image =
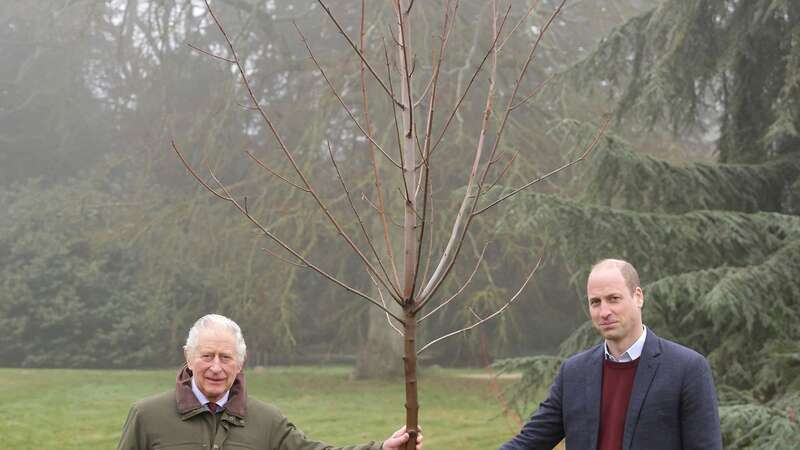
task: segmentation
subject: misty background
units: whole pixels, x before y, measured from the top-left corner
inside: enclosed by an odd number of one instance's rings
[[[475,224],[443,296],[453,294],[470,275],[485,245],[485,257],[460,299],[423,324],[422,338],[438,337],[500,307],[542,256],[543,264],[519,300],[499,319],[429,350],[421,365],[482,366],[502,359],[507,370],[525,370],[522,386],[532,392],[551,377],[559,358],[598,341],[586,320],[584,284],[590,263],[602,257],[624,257],[639,268],[646,295],[645,322],[658,333],[708,354],[723,403],[723,430],[729,443],[737,430],[774,423],[792,431],[791,413],[800,405],[800,304],[800,185],[798,160],[800,112],[800,11],[792,1],[595,0],[569,2],[548,33],[523,87],[534,96],[514,114],[505,136],[502,163],[510,168],[499,194],[578,156],[594,136],[607,113],[615,118],[589,160],[517,197]],[[170,147],[173,140],[200,174],[210,168],[280,237],[342,280],[366,290],[373,288],[360,265],[308,198],[253,163],[246,150],[287,174],[273,137],[247,105],[245,94],[233,68],[188,46],[225,55],[225,43],[199,0],[43,0],[0,3],[0,290],[0,365],[11,367],[122,368],[172,367],[182,362],[181,347],[191,322],[210,311],[227,315],[241,324],[248,343],[249,365],[355,363],[357,377],[400,370],[400,352],[384,318],[365,303],[313,273],[285,263],[273,255],[278,250],[229,205],[214,198],[189,175]],[[270,112],[297,159],[337,214],[347,217],[349,207],[326,151],[329,142],[364,216],[370,218],[372,190],[368,147],[310,60],[293,23],[302,30],[323,67],[353,111],[363,114],[358,59],[314,1],[216,0],[215,8],[242,57],[257,95]],[[469,95],[443,142],[434,179],[433,235],[446,236],[464,185],[484,97]],[[454,105],[488,45],[490,26],[484,2],[464,1],[459,8],[439,94],[444,105]],[[520,29],[503,47],[497,84],[508,85],[556,2],[543,0],[529,17],[534,2],[511,2],[509,21]],[[426,1],[415,4],[420,19],[413,24],[418,79],[430,75],[429,55],[441,20],[441,4]],[[369,1],[366,13],[366,56],[380,66],[392,19],[388,4]],[[366,83],[376,141],[392,145],[392,115],[373,82]],[[348,34],[358,34],[361,2],[336,2],[333,10]],[[401,205],[401,195],[387,191],[389,209]],[[423,250],[437,256],[442,242]],[[478,73],[477,86],[488,84],[485,73]],[[354,219],[342,224],[356,231]]]
[[[339,242],[313,206],[252,163],[243,152],[249,149],[265,161],[276,155],[274,141],[246,104],[239,82],[229,67],[187,46],[221,51],[223,44],[201,1],[9,1],[0,10],[0,124],[0,313],[3,365],[27,367],[159,367],[177,364],[186,330],[199,315],[215,310],[239,321],[249,343],[251,365],[355,360],[365,347],[371,322],[366,304],[310,272],[287,265],[261,250],[270,244],[231,208],[208,195],[187,173],[169,146],[174,138],[197,168],[209,167],[241,191],[280,236],[316,258],[322,266],[364,289],[370,285],[359,264]],[[297,20],[325,67],[357,110],[360,105],[355,57],[314,1],[252,2],[222,0],[215,5],[249,67],[259,95],[276,117],[282,133],[329,198],[341,192],[321,143],[326,138],[342,150],[337,154],[357,192],[368,191],[366,141],[359,137],[311,63],[291,22]],[[555,249],[546,250],[540,235],[489,227],[471,237],[468,259],[458,266],[450,292],[467,277],[482,246],[489,242],[485,262],[463,295],[467,304],[486,312],[514,291],[541,254],[549,261],[510,313],[481,330],[436,348],[428,358],[437,364],[482,365],[498,357],[551,351],[584,320],[579,289]],[[571,95],[556,84],[518,115],[507,142],[523,147],[511,173],[542,173],[569,159],[583,142],[572,135],[584,120],[598,119],[603,110],[602,99]],[[531,88],[586,55],[607,30],[648,5],[642,1],[613,1],[570,6],[555,25],[530,78]],[[441,96],[454,98],[477,63],[487,42],[486,5],[464,1],[457,18],[456,31],[466,39],[454,40],[448,58],[452,63]],[[453,161],[435,186],[437,207],[446,212],[464,181],[459,148],[471,145],[470,119],[481,111],[482,99],[475,95],[446,139],[444,157]],[[379,36],[390,26],[387,5],[368,5],[368,43],[376,60],[382,52]],[[470,320],[463,302],[428,323],[425,334],[438,336]],[[549,12],[544,6],[522,25],[528,29],[505,50],[522,52]],[[357,30],[361,5],[336,5],[336,14],[352,30]],[[430,22],[420,24],[420,37],[434,33],[440,10],[436,5],[418,5]],[[543,191],[572,195],[571,173],[544,187]],[[510,20],[519,21],[531,5],[513,6]],[[379,125],[386,108],[376,105],[373,113]],[[510,64],[499,71],[507,77],[516,69]],[[377,135],[384,141],[391,137],[378,126]],[[347,207],[341,198],[332,200],[337,208]],[[693,157],[708,157],[703,146]]]

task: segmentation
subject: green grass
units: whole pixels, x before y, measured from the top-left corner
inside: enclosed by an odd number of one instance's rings
[[[0,369],[0,434],[5,448],[18,450],[62,449],[115,449],[121,428],[131,403],[140,398],[170,389],[174,386],[174,370],[126,371],[23,369]],[[383,439],[405,422],[403,381],[351,381],[348,367],[277,367],[265,369],[251,369],[246,371],[249,394],[276,406],[310,437],[336,446]],[[463,377],[468,374],[483,372],[445,369],[424,371],[420,377],[420,422],[424,430],[426,450],[463,450],[496,448],[518,430],[518,424],[503,414],[501,403],[494,396],[499,382]]]

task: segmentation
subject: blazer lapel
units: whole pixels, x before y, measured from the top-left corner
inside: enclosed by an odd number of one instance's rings
[[[584,384],[586,387],[586,399],[588,422],[591,439],[591,444],[590,449],[597,449],[601,406],[602,382],[602,376],[604,355],[603,344],[600,344],[592,353]]]
[[[643,351],[637,369],[635,377],[625,421],[625,426],[623,440],[623,450],[630,450],[634,433],[642,406],[658,368],[660,362],[659,357],[661,350],[660,338],[658,337],[648,328]]]

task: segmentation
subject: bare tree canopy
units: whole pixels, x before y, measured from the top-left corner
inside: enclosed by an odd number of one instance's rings
[[[508,150],[501,142],[513,111],[532,97],[521,94],[528,84],[528,73],[542,41],[567,2],[558,2],[535,33],[527,33],[528,51],[517,61],[517,73],[507,87],[498,83],[498,62],[504,46],[519,28],[509,22],[511,4],[504,8],[497,1],[488,2],[488,41],[480,52],[479,64],[467,70],[467,82],[452,104],[442,100],[439,89],[443,73],[451,69],[444,63],[460,2],[456,0],[441,2],[441,20],[431,39],[430,67],[416,45],[415,30],[424,17],[415,11],[413,0],[390,1],[392,32],[381,37],[386,71],[380,71],[365,49],[366,3],[362,1],[358,39],[351,37],[334,10],[321,0],[317,1],[358,66],[363,120],[355,115],[356,106],[350,106],[344,97],[345,91],[332,80],[297,22],[295,28],[313,64],[349,120],[346,128],[330,130],[345,137],[315,143],[326,150],[341,188],[337,195],[347,200],[349,220],[357,222],[359,231],[351,232],[343,224],[342,215],[330,206],[330,201],[303,167],[274,117],[277,112],[257,94],[256,77],[247,67],[247,55],[239,52],[217,11],[205,0],[206,9],[226,44],[218,50],[191,46],[199,52],[227,64],[237,73],[251,109],[271,136],[290,174],[284,175],[267,160],[248,153],[252,161],[285,184],[286,189],[299,191],[309,197],[333,229],[342,247],[351,252],[376,287],[377,296],[339,278],[273,232],[269,223],[250,212],[247,195],[233,190],[209,167],[208,179],[193,168],[174,141],[171,146],[194,179],[215,197],[232,205],[277,248],[269,254],[292,265],[307,269],[383,311],[390,326],[404,337],[403,359],[406,388],[406,424],[412,435],[407,448],[414,448],[418,427],[417,356],[435,343],[468,331],[500,315],[519,297],[539,266],[537,262],[513,295],[494,311],[482,316],[472,310],[473,319],[462,327],[422,344],[417,344],[417,324],[427,305],[447,305],[455,296],[439,299],[440,290],[459,258],[473,222],[508,199],[583,160],[596,145],[609,120],[599,128],[596,135],[573,160],[502,192],[498,185],[517,156],[511,156],[505,165],[499,164]],[[356,204],[347,179],[336,160],[344,153],[344,141],[353,139],[367,143],[372,168],[362,165],[375,188],[363,194],[372,210]],[[485,102],[471,129],[475,135],[472,148],[460,149],[442,147],[451,124],[470,95],[477,95]],[[463,193],[455,208],[446,204],[433,209],[433,187],[441,177],[463,176]],[[367,105],[375,92],[391,114],[372,116]],[[364,220],[373,215],[380,224],[383,243],[373,237]],[[430,236],[433,221],[448,223],[449,232],[437,239]],[[388,142],[379,142],[373,135],[372,129],[392,129]],[[448,166],[437,170],[443,152],[455,153]],[[391,217],[403,217],[397,232],[389,226]],[[399,192],[398,201],[390,203],[384,200],[393,192]],[[388,303],[395,303],[403,313],[395,313]],[[373,121],[383,118],[384,123],[373,126]]]

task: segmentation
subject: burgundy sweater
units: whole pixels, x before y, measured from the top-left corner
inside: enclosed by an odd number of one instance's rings
[[[622,448],[625,420],[634,379],[639,359],[628,362],[614,362],[604,359],[602,379],[602,391],[600,425],[598,441],[598,450],[618,450]]]

